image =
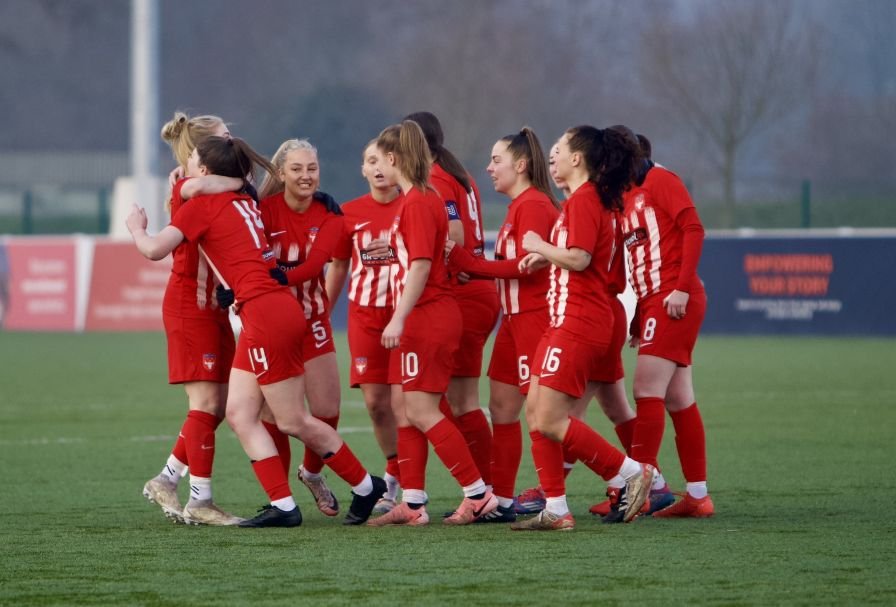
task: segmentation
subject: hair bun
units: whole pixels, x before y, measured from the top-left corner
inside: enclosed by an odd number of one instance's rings
[[[167,142],[173,141],[179,138],[181,133],[186,126],[189,119],[187,115],[184,112],[176,111],[173,118],[162,127],[161,134],[162,139]]]

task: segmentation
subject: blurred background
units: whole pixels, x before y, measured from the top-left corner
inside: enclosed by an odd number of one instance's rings
[[[156,135],[174,111],[219,114],[260,152],[270,155],[284,138],[307,137],[319,148],[323,173],[322,188],[343,202],[367,190],[359,172],[361,148],[384,127],[412,111],[431,110],[443,121],[447,144],[481,184],[487,227],[497,228],[507,200],[493,192],[484,171],[493,141],[526,125],[534,127],[546,149],[569,125],[625,123],[653,140],[654,158],[683,177],[708,228],[781,228],[896,225],[896,172],[892,171],[896,112],[896,3],[891,0],[641,0],[634,2],[591,0],[417,0],[298,2],[287,0],[161,0],[158,4],[158,114],[154,131],[159,148],[154,174],[165,175],[175,164]],[[121,0],[3,0],[0,13],[0,234],[108,232],[113,182],[129,172],[130,106],[131,2]]]

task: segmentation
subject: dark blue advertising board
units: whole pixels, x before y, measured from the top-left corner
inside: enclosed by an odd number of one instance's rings
[[[799,232],[768,234],[763,233],[747,237],[710,235],[705,239],[699,273],[705,284],[709,300],[702,333],[759,334],[879,335],[896,336],[896,315],[892,312],[896,297],[896,234],[882,232],[877,235],[859,233],[814,235]]]

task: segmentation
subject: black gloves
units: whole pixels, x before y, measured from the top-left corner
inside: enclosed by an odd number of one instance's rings
[[[218,304],[221,309],[226,309],[234,303],[235,299],[234,291],[231,289],[226,289],[222,284],[218,284],[215,291],[215,297]]]

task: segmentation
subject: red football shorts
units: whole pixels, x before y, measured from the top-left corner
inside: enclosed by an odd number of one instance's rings
[[[512,385],[517,384],[521,393],[525,395],[529,393],[530,380],[536,347],[548,328],[549,322],[548,309],[544,309],[503,316],[494,343],[487,376],[494,381]]]
[[[271,384],[304,374],[304,369],[301,345],[305,335],[305,320],[301,305],[289,291],[284,290],[266,294],[243,303],[240,313],[243,329],[240,335],[233,364],[234,368],[254,373],[260,385]]]
[[[176,384],[197,381],[207,381],[221,383],[227,383],[234,356],[235,344],[234,335],[227,316],[223,314],[204,318],[186,318],[163,314],[163,320],[168,346],[169,383]]]
[[[566,394],[575,399],[580,398],[584,393],[596,360],[604,356],[609,345],[608,343],[591,343],[583,341],[581,333],[562,327],[549,329],[542,338],[537,347],[532,372],[539,376],[539,385],[551,388]]]
[[[324,354],[335,352],[331,324],[328,315],[310,319],[306,319],[306,327],[302,346],[303,360],[306,362]]]
[[[390,307],[381,307],[361,306],[349,301],[348,314],[348,342],[351,359],[350,374],[350,387],[357,387],[361,384],[389,384],[390,351],[382,346],[381,339],[383,330],[391,318],[394,309]]]
[[[399,346],[399,367],[401,371],[401,383],[403,392],[416,391],[435,393],[444,393],[447,389],[452,373],[451,361],[457,350],[462,330],[462,318],[454,297],[438,299],[421,307],[415,307],[406,320]]]
[[[692,362],[692,355],[706,310],[707,300],[706,293],[702,291],[690,295],[684,318],[675,320],[669,317],[663,305],[663,300],[671,292],[667,291],[652,295],[639,302],[640,340],[638,355],[650,355],[674,361],[680,366],[690,366]]]
[[[500,306],[494,281],[490,280],[473,280],[464,286],[455,286],[454,291],[462,317],[463,327],[460,344],[454,359],[453,377],[480,377],[482,370],[482,363],[484,346],[496,323],[500,310]]]
[[[604,355],[595,359],[594,365],[589,374],[589,381],[612,384],[624,378],[624,369],[622,357],[622,352],[627,340],[628,332],[628,320],[624,306],[618,297],[612,296],[610,300],[610,305],[613,312],[613,328],[611,342]]]

